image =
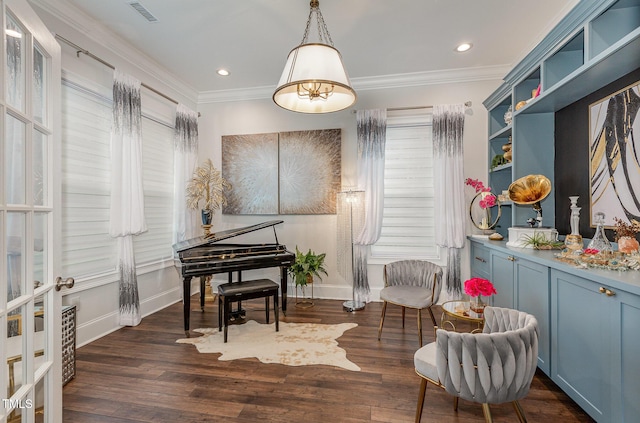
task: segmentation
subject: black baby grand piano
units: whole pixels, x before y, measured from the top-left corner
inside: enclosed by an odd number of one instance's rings
[[[204,307],[205,280],[207,276],[222,273],[228,273],[229,282],[233,282],[233,272],[237,272],[237,281],[241,281],[241,272],[245,270],[274,267],[280,267],[281,278],[282,310],[286,314],[287,284],[287,268],[295,261],[295,254],[287,250],[285,246],[278,243],[275,225],[283,223],[280,219],[261,223],[241,228],[227,230],[214,233],[206,237],[199,237],[177,243],[173,247],[178,256],[179,260],[176,264],[183,280],[183,291],[184,323],[185,331],[189,331],[190,313],[191,279],[195,277],[200,277],[201,300],[201,307]],[[275,243],[249,244],[237,244],[225,242],[220,242],[241,235],[270,227],[274,229]]]

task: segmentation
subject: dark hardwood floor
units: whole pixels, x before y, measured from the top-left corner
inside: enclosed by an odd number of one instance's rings
[[[342,311],[342,300],[316,300],[315,307],[306,310],[295,308],[294,299],[289,299],[287,316],[282,321],[330,323],[355,322],[359,325],[339,338],[339,345],[347,351],[348,358],[362,368],[356,372],[325,366],[309,366],[293,367],[276,364],[263,364],[254,359],[219,362],[216,354],[199,354],[192,345],[174,343],[183,336],[182,304],[176,304],[145,318],[139,326],[119,330],[77,350],[77,377],[64,387],[64,423],[123,423],[146,422],[162,423],[223,422],[297,422],[410,422],[414,420],[420,379],[414,372],[413,355],[418,346],[415,314],[408,310],[405,330],[401,328],[400,307],[389,306],[381,341],[376,340],[381,308],[381,303],[369,303],[363,311],[349,313]],[[529,394],[521,403],[529,422],[586,422],[593,421],[548,378],[538,371]],[[452,397],[441,390],[429,385],[422,422],[484,422],[481,406],[461,400],[458,411],[453,412]],[[195,296],[192,300],[191,328],[217,327],[217,308],[209,301],[203,314],[196,306],[199,302]],[[243,303],[247,310],[247,319],[264,322],[264,301],[259,299]],[[517,422],[512,405],[491,406],[495,422]],[[429,318],[424,313],[425,343],[434,340]]]

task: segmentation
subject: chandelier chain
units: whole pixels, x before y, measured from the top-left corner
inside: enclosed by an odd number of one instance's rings
[[[309,32],[311,24],[313,14],[316,13],[316,21],[319,40],[320,44],[321,43],[327,44],[333,47],[333,43],[325,22],[321,11],[320,11],[318,2],[312,2],[308,18],[302,40],[300,44],[306,44],[308,40],[309,36]]]

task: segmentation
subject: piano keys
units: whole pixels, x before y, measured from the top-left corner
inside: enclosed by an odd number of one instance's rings
[[[265,222],[241,228],[222,231],[208,235],[187,240],[174,244],[173,247],[178,256],[179,261],[175,261],[183,281],[183,307],[185,332],[189,332],[191,285],[192,277],[200,277],[201,307],[204,307],[205,278],[214,274],[227,273],[229,282],[233,282],[233,273],[236,272],[238,281],[242,280],[242,270],[276,267],[280,267],[281,305],[283,314],[286,314],[287,286],[287,269],[295,261],[295,254],[287,250],[285,245],[278,244],[275,226],[284,221],[279,220]],[[220,242],[241,235],[270,227],[274,229],[275,243],[251,244],[245,244]]]

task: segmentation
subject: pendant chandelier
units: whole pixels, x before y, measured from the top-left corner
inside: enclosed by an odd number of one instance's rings
[[[356,94],[351,85],[339,52],[334,46],[319,7],[319,0],[310,0],[310,10],[302,42],[289,53],[283,72],[273,96],[273,101],[279,106],[292,111],[304,113],[324,113],[342,110],[354,104],[356,100]],[[316,19],[319,41],[315,43],[309,43],[309,31],[314,13]]]

